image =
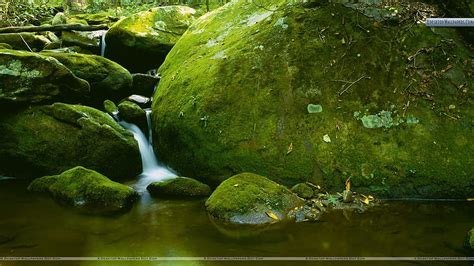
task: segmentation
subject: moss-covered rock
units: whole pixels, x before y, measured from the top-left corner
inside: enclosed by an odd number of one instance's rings
[[[194,20],[194,16],[195,10],[191,8],[182,6],[166,6],[152,9],[148,11],[141,12],[121,20],[112,26],[106,35],[106,41],[107,47],[106,52],[106,56],[124,66],[132,72],[143,72],[153,68],[159,67],[170,50]]]
[[[86,21],[89,25],[110,24],[115,22],[118,21],[118,18],[107,12],[100,12],[98,13],[92,13],[78,14],[72,15],[71,14],[70,19],[74,19]]]
[[[219,185],[206,202],[206,208],[211,216],[221,221],[239,224],[260,224],[271,223],[287,219],[290,211],[303,205],[304,201],[298,197],[285,187],[276,183],[265,177],[249,173],[242,173],[229,178]]]
[[[300,197],[305,199],[309,199],[313,197],[314,193],[313,189],[307,184],[305,183],[300,183],[298,184],[297,184],[291,188],[291,191],[295,193]]]
[[[64,172],[58,175],[50,176],[46,176],[36,179],[29,185],[28,190],[34,192],[49,193],[55,199],[63,203],[65,203],[89,212],[109,213],[114,212],[121,211],[129,207],[138,197],[138,193],[129,187],[112,181],[105,176],[95,171],[84,168],[79,166]]]
[[[135,124],[141,128],[142,130],[146,129],[147,125],[146,112],[139,106],[135,103],[128,101],[123,101],[118,105],[119,115],[120,118],[127,122]]]
[[[198,19],[175,45],[159,70],[162,77],[153,101],[154,134],[157,157],[184,175],[200,177],[207,182],[218,183],[234,173],[254,172],[288,185],[306,181],[339,190],[344,187],[343,183],[349,176],[358,191],[388,196],[398,196],[463,198],[474,195],[474,154],[473,98],[474,90],[472,53],[455,30],[443,28],[427,28],[421,23],[413,26],[411,4],[395,6],[399,12],[392,19],[363,16],[352,6],[333,3],[321,5],[317,8],[307,8],[296,2],[265,0],[259,6],[247,1],[235,1]],[[308,113],[308,104],[320,105],[322,112]],[[384,6],[361,11],[388,10]]]
[[[10,50],[0,50],[0,103],[40,103],[57,101],[72,102],[80,102],[89,92],[90,88],[88,82],[77,77],[67,68],[57,60],[51,57],[41,55],[29,52]]]
[[[57,103],[52,105],[32,107],[17,113],[9,113],[3,112],[0,116],[0,173],[10,176],[33,177],[40,175],[54,175],[76,166],[80,165],[99,172],[115,180],[135,177],[141,172],[141,160],[138,145],[133,136],[114,121],[109,115],[90,107]]]
[[[110,100],[105,100],[103,104],[104,109],[108,114],[112,116],[119,112],[118,108],[114,102]]]
[[[58,12],[54,17],[52,20],[51,24],[54,25],[65,24],[67,23],[67,19],[66,15],[62,12]]]
[[[466,237],[465,243],[465,247],[471,251],[472,252],[474,252],[474,228],[473,227],[468,233]]]
[[[44,36],[40,34],[30,33],[20,33],[22,34],[14,33],[10,33],[8,34],[0,34],[0,43],[6,43],[10,45],[13,49],[18,50],[24,50],[29,51],[29,47],[34,51],[41,51],[47,43],[51,42]],[[27,42],[28,46],[24,43]]]
[[[147,188],[152,196],[161,197],[205,197],[211,195],[211,190],[209,186],[196,180],[191,178],[181,177],[177,177],[164,181],[151,183]]]
[[[100,56],[94,55],[89,55],[74,53],[48,52],[42,52],[41,54],[55,58],[71,70],[76,76],[89,82],[91,89],[88,97],[87,102],[94,105],[99,106],[107,99],[118,101],[132,94],[132,76],[127,70],[118,64],[110,60]]]

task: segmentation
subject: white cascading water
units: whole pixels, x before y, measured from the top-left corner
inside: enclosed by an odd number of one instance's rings
[[[101,56],[104,57],[105,57],[106,45],[106,41],[105,39],[106,35],[106,31],[101,37],[100,50]]]
[[[146,187],[151,183],[171,179],[177,176],[172,170],[162,165],[158,162],[154,153],[153,148],[151,144],[152,135],[151,120],[151,110],[146,110],[149,133],[149,138],[147,139],[144,133],[136,125],[123,121],[119,121],[119,124],[126,129],[131,132],[138,143],[142,162],[142,172],[137,183],[133,186],[138,192],[142,192],[146,191]]]

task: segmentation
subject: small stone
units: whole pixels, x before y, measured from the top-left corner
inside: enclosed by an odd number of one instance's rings
[[[291,190],[300,197],[305,199],[309,199],[313,197],[314,193],[313,189],[308,185],[304,183],[300,183],[293,186]]]
[[[321,105],[309,104],[308,103],[307,109],[308,113],[319,113],[323,111],[322,107]]]
[[[344,204],[345,203],[349,203],[353,202],[353,193],[349,190],[344,190],[342,194]]]

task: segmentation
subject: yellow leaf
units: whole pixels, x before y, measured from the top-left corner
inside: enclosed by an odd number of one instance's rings
[[[468,198],[467,201],[474,201],[474,198]]]
[[[370,195],[369,194],[368,199],[372,201],[373,199],[374,201],[374,197]]]
[[[291,153],[293,150],[293,143],[290,143],[289,147],[288,145],[287,155]]]
[[[278,221],[279,220],[280,220],[278,216],[274,213],[272,211],[268,211],[267,210],[266,215],[274,220]]]
[[[361,202],[367,205],[369,204],[369,199],[367,198],[363,198],[365,199],[361,199]]]
[[[350,191],[351,187],[351,185],[350,176],[345,182],[345,187],[346,191]]]

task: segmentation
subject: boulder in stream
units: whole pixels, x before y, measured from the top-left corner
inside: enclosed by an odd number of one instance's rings
[[[242,173],[229,178],[219,185],[206,202],[206,208],[210,215],[214,218],[221,221],[237,224],[262,224],[273,223],[291,218],[289,215],[291,211],[304,206],[304,201],[285,187],[265,177],[250,173]]]
[[[205,197],[211,195],[211,189],[209,186],[194,179],[185,177],[178,177],[159,182],[155,182],[148,185],[147,189],[152,196],[161,197]]]
[[[131,187],[112,181],[105,176],[95,171],[79,166],[66,171],[58,175],[46,176],[36,179],[29,185],[28,190],[34,192],[48,193],[56,200],[73,206],[87,212],[100,213],[104,214],[116,212],[129,208],[134,201],[138,198],[138,193],[134,191]]]
[[[236,173],[251,172],[266,176],[289,187],[302,182],[318,183],[332,191],[343,189],[345,180],[350,176],[356,191],[389,197],[458,198],[474,197],[474,176],[474,129],[474,70],[473,53],[456,30],[449,28],[428,28],[422,23],[413,23],[413,18],[420,7],[436,14],[436,5],[418,2],[410,5],[394,4],[398,14],[387,10],[382,1],[344,1],[340,3],[317,1],[317,7],[296,1],[263,1],[261,6],[251,1],[237,0],[199,18],[177,42],[158,71],[162,77],[153,99],[154,143],[159,160],[184,175],[198,177],[208,184],[217,184]],[[314,113],[308,113],[308,106],[318,107]]]
[[[58,103],[52,105],[31,107],[18,112],[3,112],[0,116],[0,173],[10,176],[33,178],[39,175],[55,175],[73,167],[80,165],[101,173],[114,180],[133,179],[141,172],[141,160],[138,145],[132,134],[123,128],[108,115],[91,107]]]
[[[118,105],[119,117],[125,121],[136,125],[144,131],[147,127],[147,122],[146,113],[140,106],[135,103],[128,101],[123,101]]]
[[[123,19],[114,24],[106,34],[106,56],[122,65],[133,72],[144,72],[150,69],[159,67],[168,53],[181,36],[188,28],[194,20],[195,9],[183,6],[165,6],[144,11]]]

